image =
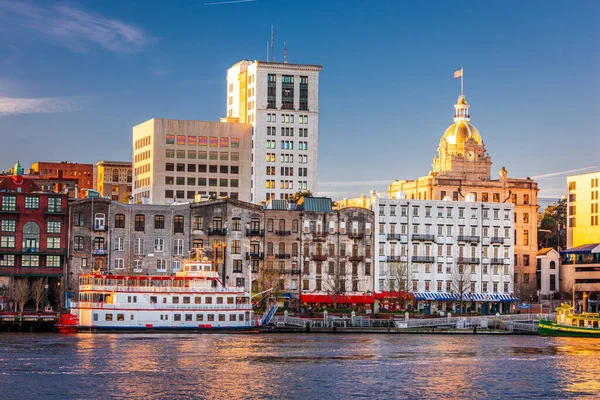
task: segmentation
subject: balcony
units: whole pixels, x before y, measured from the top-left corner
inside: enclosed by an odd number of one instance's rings
[[[93,228],[94,231],[107,231],[108,229],[108,225],[94,225]]]
[[[275,254],[275,257],[279,259],[287,259],[291,258],[291,255],[290,254],[280,253],[279,254]]]
[[[291,273],[293,275],[299,275],[301,274],[301,270],[299,269],[293,269],[291,270],[286,270],[285,273]]]
[[[0,213],[15,214],[21,213],[20,212],[20,207],[4,207],[4,204],[2,208],[0,208]]]
[[[214,235],[218,235],[223,236],[227,234],[227,229],[225,228],[210,228],[206,231],[209,236]]]
[[[278,236],[287,236],[291,235],[291,231],[281,230],[276,230],[275,233]]]
[[[387,256],[386,261],[389,262],[401,262],[401,256]]]
[[[469,236],[459,235],[458,237],[458,241],[471,242],[477,242],[477,244],[480,240],[480,237],[478,236]]]
[[[504,237],[491,237],[490,241],[492,242],[490,243],[496,243],[503,244],[505,239]]]
[[[93,255],[104,256],[108,255],[108,252],[106,246],[102,247],[98,247],[93,249],[92,252]]]
[[[496,265],[500,265],[504,264],[504,258],[491,258],[491,264]]]
[[[64,208],[46,208],[45,211],[46,214],[57,215],[65,215],[66,213],[66,209]]]
[[[258,236],[263,237],[265,233],[264,234],[264,229],[254,229],[250,228],[252,229],[246,229],[246,236]]]
[[[351,262],[360,262],[364,261],[364,256],[358,255],[352,255],[348,257],[348,260]]]
[[[262,252],[246,252],[246,260],[256,259],[261,260],[265,259],[264,258],[264,253]]]
[[[433,263],[435,262],[435,257],[433,256],[413,256],[411,260],[412,262]]]
[[[475,258],[459,257],[458,259],[458,263],[467,264],[478,264],[480,263],[480,259],[479,258]]]
[[[315,261],[326,261],[328,258],[329,257],[325,254],[312,254],[311,257],[312,260]]]
[[[435,235],[427,234],[413,234],[410,238],[414,241],[434,241],[435,239]]]
[[[387,240],[400,240],[402,235],[401,234],[397,234],[393,233],[395,234],[387,234]]]
[[[365,235],[364,233],[360,232],[349,232],[348,235],[349,238],[352,239],[363,239]]]

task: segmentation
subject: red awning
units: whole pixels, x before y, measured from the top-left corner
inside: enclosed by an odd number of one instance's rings
[[[366,295],[337,295],[337,304],[373,304],[374,300],[372,296],[364,294]],[[301,302],[310,303],[329,304],[333,304],[334,300],[333,295],[321,294],[301,294],[300,298]]]
[[[397,298],[404,299],[412,299],[414,298],[412,294],[411,293],[401,292],[394,291],[394,292],[387,291],[383,291],[381,292],[375,292],[374,297],[377,299],[399,299]]]

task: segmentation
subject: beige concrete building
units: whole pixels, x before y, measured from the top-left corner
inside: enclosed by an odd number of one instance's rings
[[[174,202],[193,202],[196,195],[208,195],[250,201],[252,144],[252,125],[246,124],[164,119],[152,119],[133,127],[133,194],[135,202],[141,202],[146,197],[151,204],[162,204]]]
[[[109,196],[112,200],[124,203],[128,203],[132,194],[132,162],[106,161],[100,161],[95,165],[94,172],[95,177],[94,182],[94,189],[98,191],[101,197]]]
[[[600,201],[599,197],[600,189],[600,172],[592,172],[594,173],[581,174],[567,177],[568,187],[567,213],[568,217],[567,238],[567,248],[572,248],[587,244],[600,243],[599,206]]]

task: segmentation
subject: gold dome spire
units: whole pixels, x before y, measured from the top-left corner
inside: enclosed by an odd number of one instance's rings
[[[446,131],[443,137],[447,142],[449,144],[461,144],[465,142],[470,138],[474,139],[477,144],[482,144],[482,140],[478,130],[470,122],[469,110],[470,106],[467,102],[465,97],[462,93],[458,98],[457,102],[454,106],[455,110],[454,122]]]

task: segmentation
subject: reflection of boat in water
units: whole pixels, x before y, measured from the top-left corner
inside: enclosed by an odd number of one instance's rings
[[[95,274],[81,275],[79,279],[79,301],[71,303],[71,315],[62,318],[57,327],[62,332],[71,332],[75,330],[149,330],[172,331],[188,330],[199,331],[257,331],[259,326],[268,323],[276,308],[268,309],[262,319],[255,320],[253,313],[250,295],[244,288],[224,286],[212,262],[207,258],[201,250],[197,250],[192,257],[184,262],[182,270],[174,276],[106,275]]]
[[[563,303],[557,310],[556,322],[545,320],[539,320],[539,331],[540,335],[552,336],[589,337],[596,337],[600,338],[600,313],[583,313],[579,314],[573,313],[573,307]]]

